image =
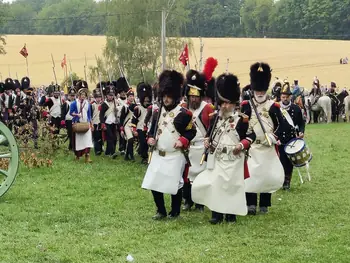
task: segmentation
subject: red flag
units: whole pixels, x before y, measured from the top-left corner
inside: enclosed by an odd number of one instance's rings
[[[66,65],[66,54],[64,54],[64,57],[61,63],[61,67],[64,68]]]
[[[28,52],[26,48],[26,44],[24,44],[24,46],[20,51],[19,53],[26,58],[28,57]]]
[[[186,44],[183,51],[180,56],[179,59],[184,66],[187,66],[189,58],[188,45]]]

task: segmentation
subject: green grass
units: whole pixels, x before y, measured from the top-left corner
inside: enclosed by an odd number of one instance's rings
[[[181,220],[154,222],[151,218],[155,211],[151,193],[140,188],[146,168],[138,163],[132,164],[126,163],[119,158],[115,160],[102,157],[93,157],[94,163],[90,165],[73,162],[73,156],[62,153],[55,159],[53,167],[28,170],[22,167],[15,183],[6,195],[0,199],[0,219],[2,224],[0,232],[0,262],[122,262],[126,262],[126,255],[131,254],[137,262],[280,262],[350,262],[350,152],[350,124],[307,125],[307,142],[314,156],[311,165],[312,182],[300,185],[298,175],[294,173],[291,192],[280,191],[273,195],[273,205],[268,215],[251,217],[239,217],[236,225],[219,225],[213,226],[208,223],[210,213],[207,208],[204,214],[193,212],[181,213]],[[167,208],[170,200],[167,196]]]

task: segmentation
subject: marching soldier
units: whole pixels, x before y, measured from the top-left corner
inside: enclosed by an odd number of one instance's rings
[[[101,104],[100,117],[101,128],[105,133],[107,144],[105,154],[107,156],[111,156],[114,160],[117,156],[116,152],[117,136],[117,108],[116,103],[114,99],[114,90],[112,86],[107,87],[105,92],[106,100]]]
[[[161,102],[161,106],[157,114],[153,119],[149,134],[148,144],[154,148],[153,155],[142,184],[142,188],[151,190],[157,208],[157,212],[153,219],[158,220],[165,218],[167,214],[164,202],[164,194],[171,194],[171,205],[172,209],[169,214],[169,218],[177,218],[180,214],[180,210],[182,199],[182,189],[188,166],[185,164],[189,161],[184,151],[189,147],[191,140],[196,136],[196,130],[192,123],[192,113],[179,105],[181,94],[181,87],[183,83],[183,78],[182,74],[175,71],[165,70],[159,77],[159,98]]]
[[[249,153],[248,164],[250,177],[245,180],[248,210],[248,214],[252,215],[256,215],[257,198],[257,194],[260,193],[260,200],[259,205],[260,209],[260,213],[264,214],[268,212],[268,207],[271,206],[271,194],[282,187],[284,179],[284,173],[283,168],[278,156],[275,145],[281,142],[285,144],[291,139],[292,132],[291,127],[284,118],[280,109],[280,104],[268,99],[267,92],[271,78],[271,70],[269,65],[264,63],[256,63],[251,66],[250,70],[251,86],[253,93],[251,100],[242,102],[242,112],[253,112],[250,123],[256,135],[256,140],[252,145]],[[256,114],[254,109],[258,110]]]
[[[123,136],[121,136],[120,126],[122,125],[120,121],[120,117],[122,110],[123,106],[127,105],[127,98],[126,94],[129,90],[129,87],[125,77],[120,77],[115,83],[115,88],[118,96],[117,100],[118,114],[117,120],[118,118],[118,131],[120,136],[119,141],[119,151],[121,155],[125,155],[127,141],[126,140]]]
[[[3,113],[3,120],[10,130],[12,130],[14,113],[14,108],[13,110],[14,105],[15,95],[13,94],[14,88],[14,83],[12,79],[8,77],[5,81],[4,86],[4,93],[2,96],[3,105],[2,109]]]
[[[147,127],[147,123],[145,123],[147,113],[149,112],[149,108],[152,104],[152,87],[148,84],[142,82],[137,85],[137,95],[140,101],[140,105],[138,105],[134,108],[134,112],[132,120],[132,124],[134,136],[139,138],[139,152],[142,159],[141,164],[148,164],[148,149],[147,140],[146,136],[148,128]]]
[[[136,106],[134,99],[134,92],[130,88],[126,95],[127,96],[127,100],[126,105],[125,105],[121,108],[120,119],[120,137],[125,139],[126,141],[126,150],[124,160],[129,161],[134,161],[134,135],[132,129],[132,123],[133,113],[134,109]]]
[[[29,86],[29,78],[24,86],[22,83],[23,90],[26,97],[24,100],[22,112],[23,116],[23,119],[25,119],[27,123],[31,125],[32,132],[25,130],[24,133],[28,133],[31,134],[34,142],[34,148],[38,150],[38,121],[40,118],[40,111],[38,106],[33,95],[34,91],[32,90],[34,89]]]
[[[70,104],[75,100],[76,92],[75,88],[71,87],[69,91],[67,96],[67,100],[62,104],[62,117],[64,120],[65,125],[67,130],[67,135],[69,142],[68,150],[73,150],[72,140],[73,138],[72,125],[72,121],[73,117],[70,114]]]
[[[296,133],[292,133],[291,139],[296,138],[303,138],[305,129],[305,122],[303,118],[302,112],[299,106],[293,103],[292,102],[292,93],[288,83],[285,83],[282,89],[281,96],[281,102],[280,102],[282,113],[291,126],[295,128]],[[290,190],[290,184],[292,176],[293,170],[293,165],[287,156],[284,150],[284,145],[280,145],[279,148],[280,160],[283,166],[285,176],[283,186],[283,190]]]
[[[99,88],[95,88],[97,89],[93,90],[94,101],[92,104],[92,122],[94,127],[93,132],[93,138],[95,155],[101,155],[103,150],[103,139],[101,126],[100,117],[100,113],[102,106],[102,96],[101,92]]]
[[[217,224],[222,222],[226,213],[226,222],[233,223],[236,221],[236,215],[246,215],[247,211],[244,180],[248,175],[246,165],[246,152],[255,138],[254,132],[249,129],[249,115],[241,113],[235,110],[236,104],[240,98],[240,92],[239,83],[237,77],[231,74],[223,74],[217,78],[217,97],[220,109],[211,125],[204,142],[205,146],[208,150],[207,163],[207,169],[200,173],[193,182],[192,191],[193,200],[197,203],[203,204],[212,210],[212,217],[209,222],[213,224]]]
[[[213,105],[204,101],[203,99],[205,95],[204,91],[205,89],[205,76],[194,70],[190,70],[186,75],[186,85],[187,83],[186,96],[188,99],[188,109],[192,112],[193,118],[193,122],[197,131],[195,138],[191,141],[191,145],[189,151],[189,156],[191,163],[191,167],[189,168],[188,181],[184,183],[183,193],[185,202],[183,210],[190,210],[194,203],[191,197],[191,185],[198,174],[205,170],[206,166],[205,164],[200,164],[204,149],[204,141],[213,113]],[[199,211],[203,211],[204,206],[200,204],[196,204],[195,206]]]
[[[48,87],[48,97],[43,97],[41,101],[43,102],[42,104],[43,106],[47,106],[49,108],[49,112],[50,124],[54,129],[53,134],[59,134],[61,125],[61,107],[62,103],[60,97],[60,87],[57,85],[52,85]]]

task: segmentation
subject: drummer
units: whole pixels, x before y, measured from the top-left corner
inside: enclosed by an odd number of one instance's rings
[[[305,124],[303,117],[302,112],[299,106],[291,102],[292,94],[289,83],[285,83],[282,88],[281,95],[281,101],[280,101],[282,113],[288,121],[290,125],[292,125],[295,129],[295,134],[292,135],[292,138],[304,138]],[[290,184],[292,176],[293,170],[293,165],[286,154],[284,150],[285,145],[279,145],[280,160],[284,169],[285,176],[285,180],[283,186],[283,190],[290,190]]]

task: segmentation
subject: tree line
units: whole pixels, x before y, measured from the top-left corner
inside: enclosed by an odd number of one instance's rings
[[[187,37],[262,37],[299,38],[350,39],[350,0],[209,0],[176,0],[170,12],[174,12],[172,18],[181,22],[180,30],[172,30],[173,25],[171,22],[168,35]],[[44,34],[67,35],[106,35],[114,26],[114,34],[118,29],[111,22],[116,20],[120,22],[134,20],[135,31],[141,31],[150,24],[137,24],[141,17],[148,16],[148,23],[154,23],[160,28],[160,11],[168,4],[169,0],[160,1],[154,0],[132,1],[107,0],[96,2],[92,0],[18,0],[11,3],[4,3],[0,0],[1,9],[0,28],[0,34]],[[152,6],[152,10],[144,7]],[[181,7],[180,13],[176,5]]]

